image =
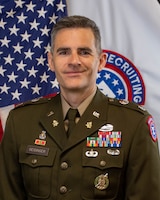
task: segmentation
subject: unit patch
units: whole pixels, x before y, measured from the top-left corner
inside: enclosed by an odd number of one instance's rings
[[[147,121],[148,126],[150,131],[150,135],[151,135],[153,141],[156,142],[157,140],[157,136],[155,124],[152,116],[150,116]]]

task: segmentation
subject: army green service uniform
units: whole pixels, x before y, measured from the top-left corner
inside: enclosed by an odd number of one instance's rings
[[[5,133],[1,146],[0,153],[0,199],[3,200],[160,200],[160,162],[156,134],[152,117],[137,105],[124,101],[120,101],[106,97],[98,90],[92,101],[80,119],[69,138],[67,138],[64,126],[64,122],[60,94],[50,99],[45,99],[23,105],[10,112],[9,117],[7,121]]]

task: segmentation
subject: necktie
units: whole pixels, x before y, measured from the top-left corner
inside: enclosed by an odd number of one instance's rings
[[[67,116],[67,118],[69,121],[67,134],[68,138],[73,129],[76,124],[75,120],[78,115],[78,111],[79,110],[75,109],[70,108],[68,111]]]

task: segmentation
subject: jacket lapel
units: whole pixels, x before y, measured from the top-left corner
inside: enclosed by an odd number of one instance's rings
[[[58,94],[53,98],[52,98],[48,105],[48,111],[40,120],[40,122],[45,129],[59,147],[62,149],[64,145],[66,142],[67,136],[66,138],[66,133],[64,127],[63,115],[62,112],[61,99],[59,94]]]
[[[61,149],[64,151],[72,147],[82,141],[96,132],[102,126],[107,123],[108,103],[107,97],[98,90],[95,96],[90,104],[84,113],[81,117],[78,123],[68,139],[67,138],[66,133],[64,128],[64,124],[62,112],[61,99],[59,94],[54,97],[48,104],[48,111],[42,118],[41,116],[40,122],[44,128]]]
[[[64,151],[80,142],[85,139],[87,143],[86,137],[90,136],[96,132],[102,126],[107,123],[108,103],[108,98],[104,95],[98,90],[97,91],[97,92],[91,103],[86,110],[75,127],[69,138],[65,147]]]

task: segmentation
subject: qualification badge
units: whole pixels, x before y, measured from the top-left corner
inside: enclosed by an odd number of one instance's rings
[[[109,185],[108,173],[104,174],[106,175],[102,174],[100,175],[95,178],[94,184],[97,189],[102,190],[106,189]]]

